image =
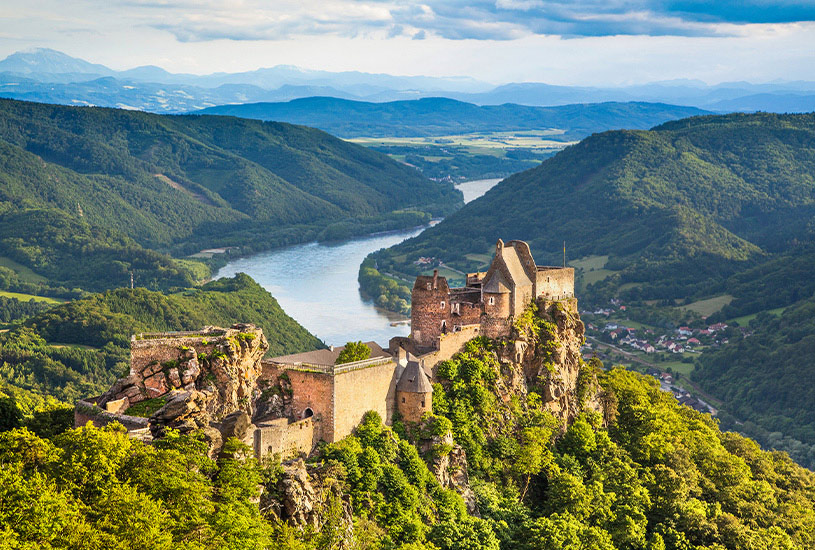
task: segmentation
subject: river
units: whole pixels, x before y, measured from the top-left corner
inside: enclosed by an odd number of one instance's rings
[[[240,271],[248,274],[275,297],[286,312],[312,333],[330,345],[342,345],[351,340],[375,341],[384,347],[392,336],[407,336],[411,330],[404,317],[378,308],[360,292],[357,277],[360,264],[367,255],[374,251],[395,245],[422,232],[424,228],[416,228],[408,230],[363,237],[335,243],[310,243],[281,248],[234,260],[219,270],[215,277],[231,277]],[[482,195],[500,179],[469,181],[456,186],[464,193],[465,203]]]

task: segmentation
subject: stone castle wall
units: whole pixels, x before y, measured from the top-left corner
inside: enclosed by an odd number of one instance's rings
[[[549,299],[560,300],[574,296],[574,268],[552,268],[550,269],[541,269],[537,272],[536,289],[537,296]]]
[[[411,296],[411,328],[413,337],[419,345],[428,346],[432,344],[442,331],[442,321],[447,319],[449,310],[449,288],[445,277],[419,276],[415,282]]]
[[[432,412],[432,394],[408,392],[396,392],[397,407],[402,419],[409,422],[419,422],[424,414]]]
[[[320,418],[311,417],[290,423],[284,418],[274,420],[258,426],[253,435],[254,439],[253,446],[256,458],[260,459],[266,456],[280,454],[282,460],[290,459],[297,456],[308,455],[319,440],[319,429],[316,425],[320,423]]]
[[[155,361],[162,363],[178,359],[181,347],[194,348],[197,354],[203,352],[208,354],[212,352],[217,340],[224,335],[226,331],[217,331],[207,334],[199,331],[194,333],[162,333],[134,336],[131,340],[131,353],[130,374],[138,374],[149,364]]]
[[[351,434],[353,430],[361,421],[365,413],[370,410],[377,411],[385,424],[390,425],[395,411],[397,372],[396,362],[390,361],[382,364],[339,373],[334,376],[334,410],[333,433],[322,435],[327,442],[336,441]]]
[[[334,408],[335,404],[334,381],[334,376],[328,373],[291,369],[286,369],[285,374],[289,379],[292,390],[292,411],[296,419],[303,419],[308,408],[316,416],[321,417],[321,433],[316,435],[330,442],[329,436],[335,421]]]

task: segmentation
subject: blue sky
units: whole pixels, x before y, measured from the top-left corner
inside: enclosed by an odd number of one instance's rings
[[[733,80],[815,80],[815,0],[717,2],[641,0],[421,0],[108,0],[104,2],[84,0],[5,0],[0,7],[0,56],[31,47],[48,47],[119,69],[153,63],[175,72],[239,71],[284,64],[327,70],[356,70],[396,74],[463,75],[491,82],[526,81],[591,85],[627,84],[679,78],[696,78],[711,83]]]

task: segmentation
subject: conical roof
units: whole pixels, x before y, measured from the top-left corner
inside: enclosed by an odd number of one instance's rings
[[[433,393],[432,385],[420,365],[417,361],[409,361],[396,386],[397,391],[416,393]]]

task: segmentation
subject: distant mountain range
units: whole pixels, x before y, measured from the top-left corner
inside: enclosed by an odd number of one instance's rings
[[[712,111],[740,111],[807,112],[815,109],[815,82],[776,82],[757,84],[745,82],[723,83],[711,86],[696,80],[677,80],[614,88],[559,86],[542,83],[510,83],[498,86],[465,77],[398,76],[357,72],[334,72],[310,70],[284,65],[237,73],[215,73],[207,75],[173,74],[155,66],[145,66],[119,72],[51,49],[36,49],[12,54],[0,62],[0,97],[64,104],[109,106],[165,113],[185,112],[225,104],[263,102],[280,102],[305,97],[320,96],[380,102],[437,97],[444,97],[481,105],[500,105],[506,103],[534,106],[550,106],[583,103],[640,101],[692,106]]]
[[[624,103],[616,102],[539,107],[510,104],[481,106],[446,98],[427,98],[416,100],[375,103],[325,97],[310,97],[279,103],[262,103],[218,106],[202,110],[200,114],[217,114],[264,120],[272,120],[312,126],[344,138],[363,137],[383,137],[440,136],[482,132],[495,132],[524,130],[541,132],[550,129],[561,129],[563,133],[551,136],[555,140],[577,140],[596,132],[620,128],[647,129],[667,121],[710,113],[697,108],[653,103],[631,102]]]

